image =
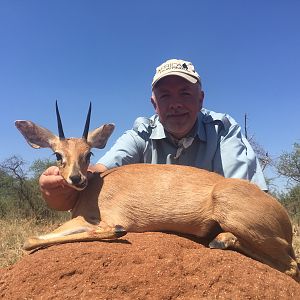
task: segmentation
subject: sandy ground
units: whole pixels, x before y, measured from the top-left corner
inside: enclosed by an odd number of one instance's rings
[[[236,252],[210,249],[199,243],[188,238],[166,233],[129,233],[120,240],[108,242],[90,242],[59,245],[36,251],[26,256],[18,263],[6,269],[0,270],[0,299],[131,299],[189,299],[300,299],[300,285],[286,275]]]

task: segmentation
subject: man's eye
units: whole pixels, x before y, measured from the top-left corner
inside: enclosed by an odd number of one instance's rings
[[[56,152],[53,154],[55,154],[57,161],[62,161],[62,155],[60,153]]]
[[[165,100],[170,96],[168,94],[164,94],[160,96],[160,100]]]

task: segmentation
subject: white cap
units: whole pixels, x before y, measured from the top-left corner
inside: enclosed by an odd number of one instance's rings
[[[161,79],[164,77],[168,76],[173,75],[179,76],[184,78],[190,82],[196,84],[194,83],[199,82],[201,85],[201,79],[199,75],[196,71],[192,63],[187,61],[176,59],[170,59],[165,62],[158,67],[156,68],[156,72],[153,78],[152,85],[152,89],[156,83]]]

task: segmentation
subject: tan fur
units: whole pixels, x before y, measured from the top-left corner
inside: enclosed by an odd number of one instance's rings
[[[209,246],[213,248],[230,249],[236,250],[264,263],[296,279],[299,279],[299,271],[292,245],[292,227],[287,213],[277,200],[247,181],[238,179],[227,179],[214,173],[192,167],[173,165],[132,164],[116,168],[100,174],[94,174],[87,187],[81,191],[75,206],[72,211],[72,219],[48,235],[29,238],[24,247],[28,250],[47,245],[76,241],[111,239],[123,235],[127,232],[166,231],[188,234],[211,239]],[[65,166],[60,166],[62,174],[67,181],[70,173],[79,173],[86,177],[87,164],[78,162],[82,152],[88,152],[90,147],[96,146],[81,139],[72,139],[65,142],[59,142],[55,136],[55,143],[51,143],[51,148],[55,151],[61,151],[67,156]],[[32,129],[28,134],[26,125],[16,124],[25,137],[32,136]],[[104,126],[101,143],[105,143],[112,130]],[[44,137],[38,144],[45,145]]]

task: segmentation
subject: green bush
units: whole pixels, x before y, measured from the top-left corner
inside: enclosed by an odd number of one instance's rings
[[[48,208],[41,196],[39,188],[38,180],[42,172],[49,166],[53,165],[53,161],[48,159],[42,160],[39,159],[33,162],[31,166],[26,169],[26,164],[22,158],[14,156],[12,156],[0,164],[0,217],[5,219],[18,218],[26,219],[28,218],[32,218],[36,220],[57,220],[70,218],[68,213],[58,212]]]

